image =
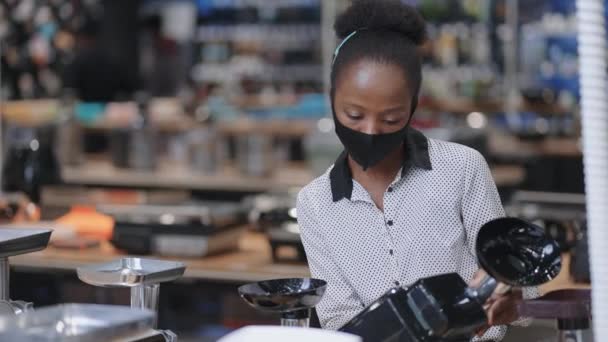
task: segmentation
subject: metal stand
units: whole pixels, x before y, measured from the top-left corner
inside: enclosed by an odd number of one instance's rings
[[[153,311],[157,311],[158,307],[158,301],[160,285],[158,284],[152,284],[150,285],[141,285],[131,288],[131,307],[136,308],[145,308],[149,309]]]
[[[581,330],[560,330],[558,336],[558,342],[583,342],[583,334],[582,336],[583,331]]]
[[[578,319],[558,319],[558,328],[559,332],[558,337],[558,342],[583,342],[583,331],[590,328],[590,323],[589,319],[585,318]]]
[[[10,280],[10,266],[9,261],[7,257],[2,257],[0,260],[0,300],[6,301],[10,300],[9,296]]]
[[[148,309],[154,312],[158,313],[158,303],[159,299],[160,283],[174,280],[182,276],[185,270],[185,265],[179,262],[134,258],[124,258],[109,263],[94,265],[78,268],[77,272],[79,279],[86,283],[96,286],[105,287],[129,287],[131,292],[130,303],[131,308],[138,309]],[[159,331],[165,337],[165,341],[172,342],[177,341],[177,336],[172,332],[167,330]],[[153,327],[157,327],[156,320]]]
[[[296,327],[302,327],[307,328],[310,326],[310,322],[311,310],[309,309],[300,310],[282,313],[281,318],[281,326]]]
[[[34,307],[32,303],[21,301],[14,301],[10,300],[10,266],[9,257],[24,254],[41,250],[47,247],[52,230],[30,229],[0,229],[0,316],[7,315],[16,315],[30,310]]]
[[[148,309],[155,312],[158,312],[158,303],[160,288],[160,284],[152,284],[148,285],[141,285],[130,288],[131,296],[130,303],[132,308]],[[154,326],[157,327],[157,322],[155,322]]]

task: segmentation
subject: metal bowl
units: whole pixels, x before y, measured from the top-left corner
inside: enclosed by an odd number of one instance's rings
[[[321,299],[327,287],[327,283],[323,280],[310,278],[293,278],[289,279],[280,279],[264,281],[241,286],[238,290],[240,296],[250,305],[255,308],[263,311],[278,312],[284,312],[295,311],[314,307]]]

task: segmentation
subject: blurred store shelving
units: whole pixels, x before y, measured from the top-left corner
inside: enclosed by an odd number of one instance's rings
[[[11,125],[39,125],[50,122],[75,124],[86,135],[94,134],[107,140],[99,149],[84,148],[89,160],[98,160],[100,150],[109,152],[120,131],[155,131],[160,145],[154,149],[159,157],[192,166],[195,159],[239,169],[239,154],[252,153],[265,161],[314,165],[314,174],[322,171],[340,148],[333,134],[325,92],[328,46],[334,46],[335,40],[325,17],[343,8],[347,1],[236,1],[200,0],[191,2],[142,0],[126,20],[137,24],[139,88],[146,92],[149,104],[142,106],[135,94],[118,93],[106,101],[68,103],[61,75],[75,54],[77,36],[90,22],[97,23],[106,36],[112,33],[105,28],[102,13],[115,13],[98,1],[4,1],[0,2],[3,16],[10,19],[2,27],[2,97],[13,102],[3,104],[3,118]],[[567,0],[520,1],[518,27],[508,27],[505,1],[457,0],[421,0],[409,2],[418,6],[428,22],[429,42],[421,48],[424,56],[424,78],[419,109],[413,124],[431,136],[464,143],[481,151],[493,166],[505,168],[520,176],[529,165],[525,156],[554,155],[558,148],[549,148],[553,143],[572,157],[579,156],[578,92],[573,7]],[[505,53],[510,28],[517,32],[516,75],[507,75]],[[509,81],[515,79],[517,89],[515,101],[508,100]],[[209,157],[195,157],[193,150],[202,144]],[[214,166],[206,169],[220,172],[221,168]],[[511,146],[527,146],[519,150]]]

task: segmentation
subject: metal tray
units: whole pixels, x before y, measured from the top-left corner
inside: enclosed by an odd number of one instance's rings
[[[21,229],[17,228],[0,228],[0,258],[8,257],[38,251],[46,248],[48,244],[52,231],[49,229],[35,229],[25,228]]]
[[[0,317],[0,341],[40,342],[47,341],[87,341],[96,342],[107,341],[136,335],[152,329],[155,317],[155,313],[149,310],[135,309],[123,306],[88,304],[64,304],[38,309],[18,316]]]
[[[92,285],[104,287],[132,287],[141,285],[171,281],[182,276],[185,271],[185,264],[180,262],[147,259],[130,257],[116,260],[105,264],[93,265],[77,268],[77,276],[84,282]]]

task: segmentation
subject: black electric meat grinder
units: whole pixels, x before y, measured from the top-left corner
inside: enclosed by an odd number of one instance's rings
[[[465,281],[456,273],[444,274],[419,280],[407,288],[393,288],[369,306],[339,330],[361,336],[364,341],[382,342],[397,341],[403,342],[426,341],[470,341],[475,331],[486,324],[487,320],[483,305],[494,292],[506,291],[513,287],[522,287],[537,286],[555,278],[561,269],[561,258],[558,244],[540,227],[516,218],[501,218],[489,222],[481,228],[476,241],[476,251],[480,267],[488,274],[478,287],[468,287]]]

